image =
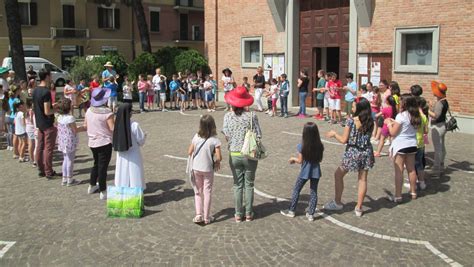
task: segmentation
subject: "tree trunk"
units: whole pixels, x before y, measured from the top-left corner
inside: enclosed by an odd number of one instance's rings
[[[5,7],[10,44],[10,48],[12,53],[12,67],[15,72],[17,79],[24,80],[26,81],[27,77],[26,74],[24,52],[23,47],[21,26],[19,10],[19,5],[17,0],[5,0]]]
[[[145,17],[144,9],[142,4],[142,0],[134,0],[136,1],[131,1],[132,3],[132,8],[135,15],[135,17],[137,21],[137,26],[139,31],[142,49],[143,52],[147,52],[151,53],[151,46],[149,32],[147,23]]]

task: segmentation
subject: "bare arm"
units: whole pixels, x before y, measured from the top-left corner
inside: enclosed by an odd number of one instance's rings
[[[216,159],[214,163],[214,170],[217,171],[220,169],[220,163],[222,159],[221,149],[220,147],[216,147],[215,150]]]
[[[51,108],[50,102],[44,102],[44,112],[46,116],[53,115],[54,115],[54,110],[52,109]]]
[[[389,119],[387,119],[386,122],[387,125],[389,130],[390,136],[395,137],[399,134],[401,129],[401,125],[393,119],[391,118]]]
[[[302,154],[300,153],[299,152],[297,157],[290,157],[289,162],[290,164],[299,163],[297,164],[302,164],[303,160]]]
[[[191,156],[192,156],[192,155],[194,151],[194,144],[191,143],[188,149],[188,155]]]
[[[338,134],[333,130],[330,131],[325,135],[329,138],[334,138],[339,142],[342,144],[346,144],[349,138],[350,132],[350,127],[346,126],[344,129],[343,135],[342,136]]]

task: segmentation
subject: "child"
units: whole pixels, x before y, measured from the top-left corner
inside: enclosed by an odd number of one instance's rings
[[[199,82],[197,77],[195,74],[191,74],[190,77],[189,84],[191,88],[192,105],[192,109],[197,109],[198,107],[198,102],[197,102],[199,91]]]
[[[264,96],[267,97],[267,109],[265,113],[269,115],[273,114],[272,113],[272,107],[273,109],[272,102],[272,97],[271,99],[272,92],[271,88],[266,89],[265,87],[264,90]],[[267,84],[271,85],[272,83],[272,79],[270,78],[267,82]],[[278,80],[277,82],[277,88],[278,86]]]
[[[151,75],[147,75],[147,108],[148,110],[152,110],[153,108],[155,93],[152,82],[153,78],[153,76]]]
[[[180,83],[178,79],[178,75],[174,74],[172,76],[172,80],[169,85],[170,91],[170,102],[171,100],[170,108],[175,110],[178,109],[178,97],[177,99],[178,90],[180,87]]]
[[[128,76],[124,76],[124,85],[122,89],[123,93],[123,102],[126,103],[132,103],[133,95],[132,97],[133,86],[131,82],[129,81]]]
[[[342,199],[343,187],[344,189],[343,180],[344,176],[350,171],[358,171],[358,197],[354,212],[357,217],[361,217],[363,212],[362,207],[363,201],[365,197],[367,189],[367,178],[368,172],[374,165],[374,158],[372,146],[370,142],[371,133],[374,126],[371,114],[370,102],[364,98],[357,97],[353,103],[354,117],[348,119],[342,136],[337,134],[333,129],[326,134],[327,138],[334,138],[343,144],[347,144],[343,157],[341,166],[335,171],[335,199],[325,204],[323,208],[327,210],[340,210],[343,208]]]
[[[288,80],[287,81],[287,76],[286,74],[282,74],[281,77],[282,80],[280,88],[280,98],[281,112],[280,117],[283,117],[288,118],[288,97],[290,90],[290,84]]]
[[[19,102],[15,102],[14,106],[13,107],[15,114],[14,122],[15,126],[15,135],[18,141],[18,145],[19,161],[20,163],[28,161],[25,159],[26,145],[27,140],[26,139],[27,136],[26,131],[25,112],[26,112],[24,104],[21,100]]]
[[[390,81],[389,89],[391,93],[391,94],[395,101],[397,106],[397,112],[399,111],[400,107],[400,88],[397,82],[396,81],[392,81],[391,83]]]
[[[108,80],[109,82],[105,84],[105,87],[111,91],[110,96],[108,99],[108,106],[114,114],[116,112],[117,100],[118,93],[117,92],[117,88],[118,86],[115,79],[115,76],[109,76]]]
[[[312,122],[305,123],[303,130],[303,134],[301,143],[297,145],[298,156],[289,158],[289,163],[292,164],[296,163],[301,164],[301,169],[293,191],[291,203],[288,210],[284,210],[280,211],[281,214],[288,217],[295,217],[295,212],[301,190],[308,180],[310,180],[310,186],[311,192],[309,206],[306,215],[309,221],[314,221],[314,214],[317,202],[317,191],[319,180],[321,176],[320,162],[322,162],[324,147],[321,141],[319,131],[317,125]]]
[[[330,73],[326,73],[325,78],[326,82],[324,88],[324,107],[324,111],[326,115],[324,119],[324,120],[329,122],[331,117],[330,110],[329,100],[330,100],[329,90],[328,83],[332,74],[332,72],[328,72]]]
[[[70,112],[72,107],[72,103],[70,99],[65,98],[58,102],[58,111],[59,115],[57,119],[57,125],[58,135],[57,140],[58,146],[58,150],[63,153],[62,176],[63,174],[62,183],[63,186],[72,186],[81,183],[73,178],[73,166],[78,142],[78,138],[77,133],[85,130],[83,126],[77,127],[75,118]]]
[[[27,111],[26,112],[25,121],[25,125],[26,125],[25,129],[27,136],[27,137],[29,160],[35,168],[36,165],[35,154],[34,155],[35,145],[35,121],[33,109],[32,110],[33,103],[31,99],[27,99],[26,104]]]
[[[245,89],[247,90],[248,93],[250,90],[251,85],[248,83],[248,78],[246,75],[244,78],[243,76],[243,81],[242,86],[246,88]]]
[[[181,102],[180,109],[181,112],[185,112],[187,103],[188,103],[188,92],[187,87],[188,87],[187,83],[186,78],[182,77],[181,80],[180,86],[178,90],[180,94],[181,98]]]
[[[71,114],[74,115],[74,105],[76,102],[76,89],[72,80],[66,80],[66,84],[64,88],[64,97],[71,100],[72,105]]]
[[[270,95],[269,99],[271,99],[271,106],[272,108],[270,114],[268,114],[272,117],[277,115],[276,114],[277,109],[276,104],[278,99],[279,91],[277,81],[276,79],[272,79],[271,82],[270,91]]]
[[[76,88],[77,93],[79,98],[79,104],[78,108],[79,112],[79,118],[82,118],[82,114],[81,110],[84,110],[84,115],[87,110],[88,106],[89,97],[88,92],[89,94],[89,88],[86,87],[86,83],[84,79],[80,80],[79,84]]]
[[[21,80],[19,83],[20,87],[19,97],[22,102],[23,100],[23,103],[26,103],[27,98],[29,97],[28,92],[28,88],[27,84],[25,80]]]
[[[323,70],[319,70],[317,74],[319,80],[318,80],[316,88],[313,89],[313,92],[316,92],[316,100],[317,104],[318,114],[314,116],[315,119],[320,120],[324,120],[324,103],[325,91],[324,89],[326,84],[326,80],[325,78],[326,72]]]
[[[139,93],[139,101],[140,111],[141,113],[145,111],[144,102],[145,104],[145,98],[148,88],[149,85],[145,79],[145,75],[144,74],[140,74],[139,76],[139,80],[137,84],[138,89]]]
[[[36,86],[36,81],[33,79],[31,79],[28,83],[28,96],[31,97],[32,97],[33,91]]]
[[[190,158],[190,170],[192,179],[191,179],[195,195],[195,208],[196,214],[193,220],[194,223],[202,223],[209,224],[215,219],[210,214],[211,197],[214,175],[214,171],[218,171],[220,168],[220,161],[222,160],[221,149],[221,143],[217,136],[216,125],[213,117],[209,115],[203,115],[200,120],[199,132],[194,136],[188,149],[188,154]]]
[[[206,106],[208,110],[206,111],[211,112],[215,112],[215,110],[213,104],[213,99],[212,90],[213,84],[208,80],[210,80],[209,76],[206,76],[205,81],[203,85],[203,87],[205,91],[204,98],[205,106]]]
[[[373,92],[372,101],[370,101],[371,105],[372,113],[372,117],[374,121],[374,130],[372,134],[371,142],[377,144],[378,140],[374,137],[378,136],[378,131],[379,127],[377,125],[377,115],[380,111],[382,103],[382,98],[379,87],[375,86],[374,88],[373,86]]]
[[[167,76],[166,78],[163,74],[159,77],[161,78],[159,83],[160,91],[160,103],[161,111],[164,112],[168,112],[168,110],[166,108],[166,92],[167,82],[166,84]]]
[[[53,106],[56,102],[56,87],[54,82],[51,82],[50,87],[51,103]]]
[[[396,203],[400,203],[402,200],[401,192],[402,194],[403,172],[404,168],[406,168],[409,178],[411,199],[417,199],[416,188],[416,183],[417,177],[415,167],[415,155],[417,151],[417,141],[416,134],[418,130],[422,125],[422,120],[419,107],[415,97],[409,94],[402,94],[400,100],[400,113],[397,114],[396,119],[390,118],[386,119],[386,121],[390,135],[394,137],[390,149],[390,154],[393,158],[395,173],[395,192],[394,196],[389,196],[390,200]]]
[[[349,72],[349,73],[346,74],[346,77],[347,85],[342,88],[346,91],[345,98],[346,105],[345,110],[346,116],[346,120],[350,118],[352,114],[352,103],[357,95],[357,85],[355,81],[353,79],[353,74]],[[369,102],[371,101],[368,98]]]
[[[415,155],[415,170],[417,175],[419,188],[422,190],[426,189],[425,177],[425,173],[424,171],[426,163],[425,154],[425,140],[427,140],[428,128],[428,112],[429,108],[426,101],[423,97],[419,96],[415,96],[417,101],[417,103],[420,109],[421,120],[421,124],[417,131],[416,137],[417,141],[417,151]],[[412,85],[411,90],[412,95],[414,95],[418,93],[418,90],[414,93]],[[418,86],[421,91],[422,89],[418,84]],[[416,91],[418,88],[415,88]]]
[[[374,152],[374,156],[379,157],[381,156],[381,152],[383,148],[384,145],[388,145],[389,140],[387,139],[390,136],[387,123],[386,122],[387,119],[395,119],[397,112],[396,104],[394,99],[391,95],[387,99],[387,101],[388,105],[380,110],[382,111],[375,115],[378,117],[382,116],[383,118],[384,123],[380,131],[380,135],[376,152]],[[385,142],[386,138],[388,142]]]
[[[212,98],[212,105],[214,112],[216,109],[216,94],[218,89],[217,87],[217,83],[214,79],[212,74],[209,74],[210,83],[212,84],[212,90],[211,88]]]
[[[341,105],[341,98],[340,91],[339,91],[342,86],[342,83],[338,80],[337,79],[337,74],[335,73],[331,73],[330,79],[328,83],[329,93],[329,108],[331,111],[331,124],[335,124],[339,122],[341,126],[345,126],[342,124]]]
[[[143,159],[139,148],[145,144],[146,137],[146,133],[144,133],[138,123],[130,120],[132,109],[132,105],[129,103],[124,103],[118,107],[113,136],[113,147],[116,152],[117,150],[115,177],[115,186],[120,187],[128,187],[146,189],[144,177]]]

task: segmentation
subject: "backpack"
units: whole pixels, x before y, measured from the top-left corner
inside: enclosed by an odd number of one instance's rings
[[[178,82],[174,81],[171,81],[169,86],[171,90],[172,91],[176,91],[179,87],[179,86]]]

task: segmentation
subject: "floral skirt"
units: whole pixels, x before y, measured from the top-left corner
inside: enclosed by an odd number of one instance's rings
[[[341,166],[344,170],[349,171],[369,170],[374,167],[375,160],[372,147],[368,147],[366,150],[361,150],[355,147],[347,147],[345,152],[344,152]]]

